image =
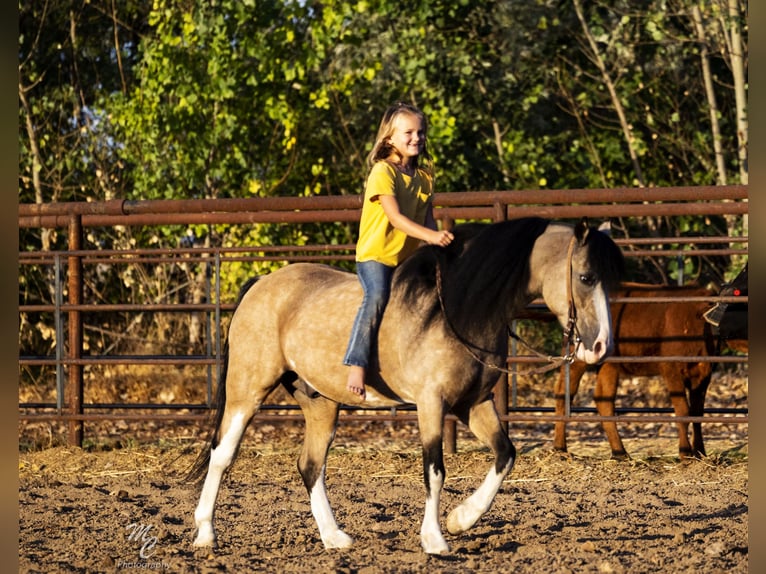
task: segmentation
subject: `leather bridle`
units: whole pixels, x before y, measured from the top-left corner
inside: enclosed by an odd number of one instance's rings
[[[576,240],[573,236],[570,241],[567,252],[567,279],[566,283],[568,304],[568,319],[563,331],[562,351],[560,356],[549,355],[536,350],[509,327],[509,336],[521,343],[535,355],[546,360],[550,363],[542,367],[524,370],[521,374],[534,374],[543,373],[557,368],[566,363],[571,364],[575,359],[576,348],[582,342],[577,325],[577,315],[572,286],[572,261]],[[436,271],[436,290],[442,313],[449,328],[457,339],[471,356],[476,361],[488,368],[509,374],[519,374],[519,370],[513,371],[497,364],[482,359],[479,353],[490,354],[497,354],[492,351],[480,347],[468,341],[456,331],[447,314],[442,291],[442,279],[441,268],[437,262]],[[506,356],[506,361],[510,356]]]

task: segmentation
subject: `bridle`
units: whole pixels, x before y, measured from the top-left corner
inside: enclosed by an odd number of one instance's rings
[[[568,319],[563,331],[562,352],[562,358],[567,362],[571,364],[574,360],[574,354],[577,347],[582,341],[577,325],[577,312],[573,294],[572,277],[573,271],[572,260],[577,237],[573,236],[570,240],[567,252],[567,281]]]
[[[563,331],[562,350],[560,356],[556,356],[545,354],[535,349],[508,326],[508,332],[510,337],[518,341],[535,355],[546,360],[550,363],[542,367],[524,370],[522,374],[535,374],[544,373],[557,368],[566,363],[571,364],[575,359],[576,348],[582,342],[576,322],[577,315],[572,286],[572,261],[576,239],[573,235],[570,241],[567,252],[567,279],[566,283],[568,306],[568,319]],[[495,354],[494,352],[480,347],[468,341],[458,333],[447,314],[442,291],[442,277],[441,268],[437,261],[436,272],[436,288],[440,307],[446,323],[453,334],[473,359],[488,368],[508,374],[518,374],[519,370],[513,371],[497,364],[482,359],[479,353],[490,354]],[[505,356],[507,360],[511,356]]]

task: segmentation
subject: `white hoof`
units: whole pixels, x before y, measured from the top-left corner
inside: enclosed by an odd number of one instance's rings
[[[215,535],[211,523],[204,523],[198,527],[198,533],[196,538],[193,543],[194,547],[215,547]]]
[[[446,524],[448,532],[453,535],[457,535],[462,533],[471,528],[475,523],[479,516],[475,516],[476,513],[466,510],[464,506],[459,506],[449,513]]]
[[[326,549],[341,548],[350,548],[354,543],[353,539],[340,529],[338,529],[332,533],[324,536],[322,536],[322,541]]]
[[[449,552],[449,547],[445,539],[440,535],[421,535],[421,544],[424,551],[428,554],[444,554]]]

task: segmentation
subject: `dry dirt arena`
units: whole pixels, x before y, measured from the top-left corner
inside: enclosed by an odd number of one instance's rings
[[[115,432],[123,438],[77,449],[60,446],[19,452],[19,572],[99,572],[160,571],[172,572],[449,573],[477,572],[552,573],[744,573],[748,571],[748,425],[704,425],[708,458],[683,462],[677,458],[677,436],[672,424],[622,425],[620,429],[632,459],[625,462],[610,461],[608,446],[597,426],[582,424],[569,429],[569,456],[552,451],[552,424],[511,424],[510,434],[518,450],[518,460],[488,513],[468,533],[447,537],[452,552],[442,556],[425,556],[418,541],[424,498],[419,446],[415,426],[344,422],[328,458],[327,479],[329,495],[339,524],[357,543],[349,550],[324,550],[296,466],[302,424],[253,424],[246,434],[239,456],[221,488],[215,515],[219,546],[214,552],[192,549],[197,488],[181,480],[201,446],[199,427],[166,424],[132,439],[130,426]],[[442,518],[480,484],[492,462],[491,455],[463,429],[459,429],[457,454],[446,455],[447,478],[442,499]]]

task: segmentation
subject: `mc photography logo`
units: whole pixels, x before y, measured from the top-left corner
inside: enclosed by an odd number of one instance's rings
[[[153,534],[153,525],[134,522],[125,527],[127,540],[131,547],[138,550],[138,559],[130,560],[117,560],[117,569],[127,569],[156,570],[161,571],[169,569],[170,565],[162,560],[153,559],[157,550],[158,537]]]

